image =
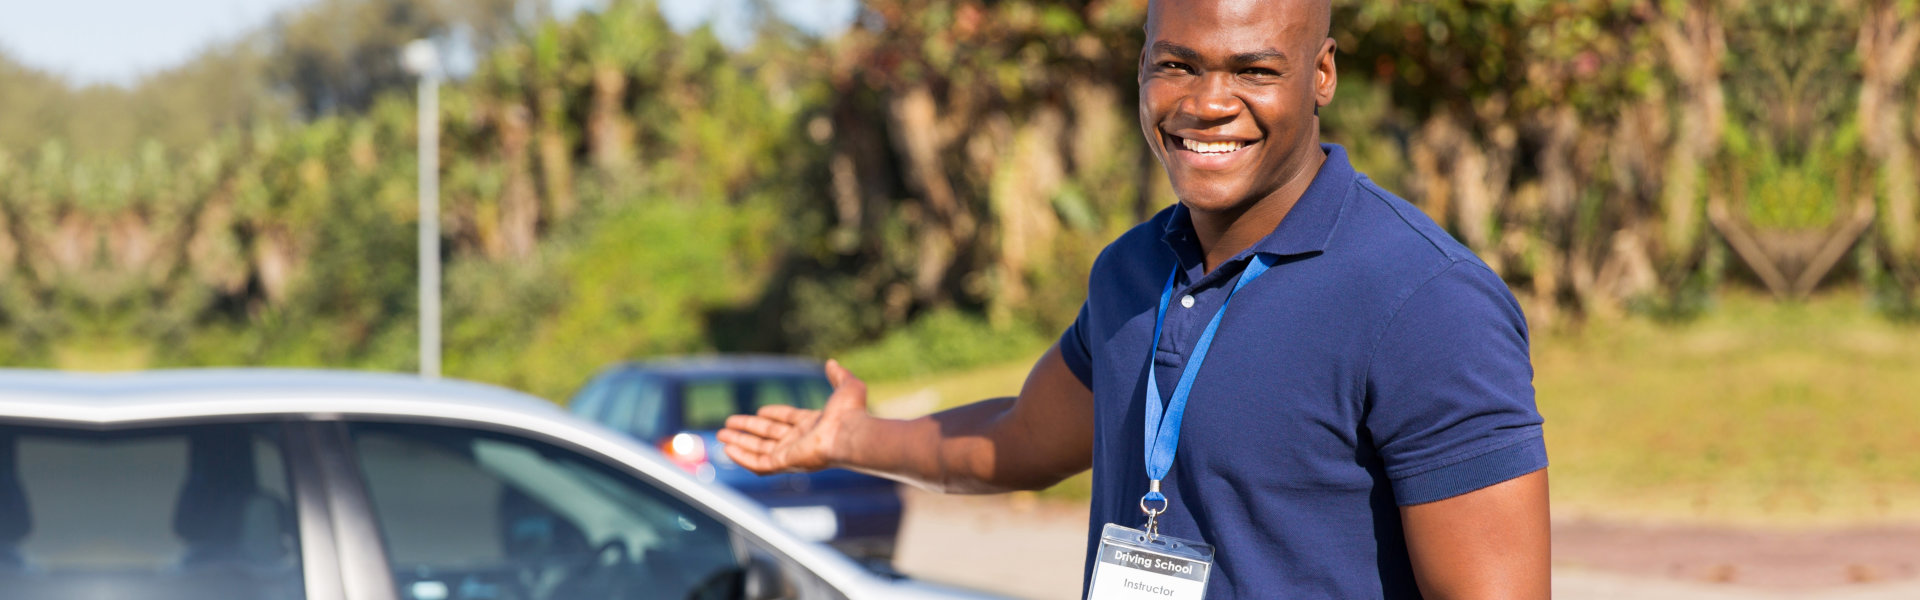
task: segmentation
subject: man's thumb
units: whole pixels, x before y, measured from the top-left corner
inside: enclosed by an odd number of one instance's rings
[[[826,362],[825,369],[826,374],[835,391],[827,401],[830,406],[852,403],[851,408],[866,409],[866,388],[865,383],[835,360],[830,359]]]

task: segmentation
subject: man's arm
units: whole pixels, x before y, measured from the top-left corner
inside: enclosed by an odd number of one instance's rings
[[[1479,262],[1459,261],[1437,273],[1401,301],[1402,308],[1391,319],[1370,362],[1368,378],[1370,407],[1364,421],[1392,483],[1416,580],[1424,596],[1436,599],[1527,599],[1548,598],[1550,557],[1546,457],[1541,418],[1535,406],[1527,331],[1523,315],[1503,280]]]
[[[1547,474],[1544,469],[1452,498],[1401,508],[1406,540],[1417,582],[1423,596],[1431,600],[1472,599],[1476,600],[1541,599],[1550,598],[1550,537]]]
[[[909,420],[880,419],[868,413],[865,384],[835,362],[828,362],[827,373],[836,390],[819,412],[786,406],[764,406],[757,415],[732,416],[719,436],[730,459],[756,473],[848,468],[887,477],[930,489],[956,493],[986,493],[1043,488],[1089,468],[1092,460],[1093,400],[1091,391],[1070,371],[1055,345],[1034,365],[1018,396],[988,400]]]

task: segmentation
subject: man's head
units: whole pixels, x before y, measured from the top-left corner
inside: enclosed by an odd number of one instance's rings
[[[1194,211],[1242,211],[1302,177],[1309,181],[1316,173],[1303,171],[1318,164],[1318,107],[1330,103],[1337,83],[1333,41],[1328,38],[1331,0],[1153,0],[1149,7],[1139,75],[1140,124],[1150,147],[1165,167],[1178,197]]]

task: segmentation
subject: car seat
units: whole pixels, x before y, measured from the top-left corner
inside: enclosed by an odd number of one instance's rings
[[[22,568],[27,564],[19,547],[31,531],[32,519],[24,488],[18,477],[17,452],[17,438],[11,435],[0,434],[0,567],[11,568]]]
[[[512,487],[505,487],[499,497],[500,538],[504,544],[503,553],[516,567],[518,582],[527,598],[554,598],[587,597],[574,594],[560,596],[560,588],[577,579],[580,573],[591,569],[593,550],[580,528],[530,496]]]
[[[175,507],[173,529],[187,549],[178,564],[184,568],[229,563],[265,568],[288,565],[294,555],[292,515],[285,502],[266,493],[258,486],[254,453],[249,436],[243,431],[222,431],[217,434],[190,436],[189,468]]]

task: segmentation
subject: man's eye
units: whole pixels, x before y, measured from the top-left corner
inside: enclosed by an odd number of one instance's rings
[[[1171,61],[1165,61],[1158,64],[1162,70],[1168,70],[1177,71],[1185,73],[1192,73],[1193,71],[1191,67],[1183,63]]]
[[[1259,78],[1270,78],[1279,76],[1279,72],[1266,68],[1249,68],[1240,72],[1244,76]]]

